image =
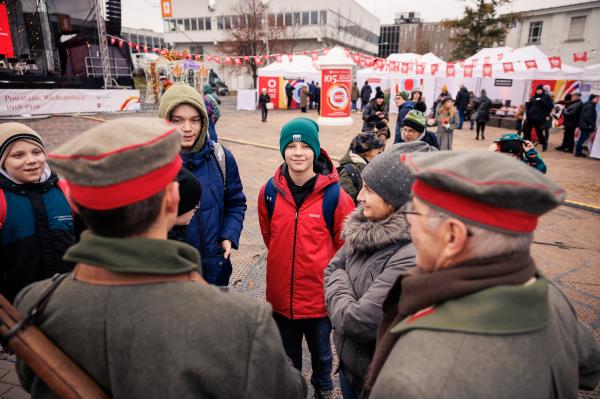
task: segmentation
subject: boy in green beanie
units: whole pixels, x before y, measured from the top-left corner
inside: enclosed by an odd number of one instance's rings
[[[319,126],[311,119],[302,117],[293,119],[283,126],[280,136],[280,150],[285,162],[277,170],[274,175],[261,189],[258,200],[259,217],[262,235],[268,250],[266,297],[273,307],[274,317],[280,331],[286,352],[298,370],[302,370],[302,337],[306,338],[311,353],[313,370],[311,381],[318,398],[332,397],[333,384],[331,380],[332,358],[330,339],[331,327],[324,300],[324,270],[330,260],[343,243],[340,234],[345,218],[354,208],[354,202],[339,186],[337,173],[327,153],[319,147]]]
[[[422,141],[439,150],[439,143],[435,134],[426,130],[427,125],[425,113],[424,109],[425,105],[424,103],[417,103],[412,110],[407,113],[405,118],[404,118],[400,132],[399,143],[417,141]]]

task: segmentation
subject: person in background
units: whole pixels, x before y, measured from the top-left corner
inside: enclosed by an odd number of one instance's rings
[[[261,112],[262,122],[266,122],[268,113],[267,104],[270,103],[270,97],[267,93],[267,89],[263,88],[260,95],[259,96],[258,103],[261,110]]]
[[[575,133],[575,129],[578,127],[582,109],[583,109],[583,103],[581,100],[581,93],[577,92],[572,94],[571,101],[567,107],[563,110],[563,119],[564,131],[562,144],[558,147],[554,148],[557,150],[572,153],[575,145],[574,141]]]
[[[356,81],[354,81],[352,86],[351,97],[351,108],[352,112],[357,112],[357,102],[360,97],[360,92]]]
[[[331,377],[333,355],[330,342],[331,324],[328,318],[324,298],[323,272],[328,263],[343,243],[340,235],[345,218],[354,208],[353,200],[339,187],[337,173],[326,151],[320,148],[318,124],[312,119],[301,117],[287,122],[281,129],[279,145],[284,162],[276,171],[274,176],[261,188],[258,200],[258,212],[261,231],[267,250],[266,300],[273,306],[273,316],[279,329],[285,350],[298,370],[302,370],[302,339],[306,339],[311,356],[312,370],[311,382],[315,389],[315,398],[333,398],[333,385]],[[331,193],[337,194],[337,203],[333,202]]]
[[[361,174],[367,164],[382,152],[385,146],[374,134],[368,133],[361,133],[353,138],[349,149],[346,153],[340,160],[340,166],[338,170],[340,185],[344,190],[353,200],[356,205],[357,202],[357,196],[359,192],[363,187],[362,183]]]
[[[433,148],[422,142],[394,144],[391,149],[374,159],[362,172],[363,187],[358,195],[359,204],[347,219],[342,233],[345,240],[344,246],[338,251],[325,270],[325,295],[329,316],[334,327],[333,338],[340,362],[339,375],[343,399],[357,399],[361,397],[362,384],[374,351],[378,325],[381,321],[381,307],[390,288],[399,276],[408,272],[415,266],[415,252],[402,209],[404,205],[410,198],[413,179],[410,171],[401,161],[401,155],[416,151],[426,151]]]
[[[31,283],[49,278],[58,273],[69,273],[73,268],[73,264],[64,260],[63,256],[69,247],[75,243],[76,238],[72,211],[65,195],[66,186],[48,164],[45,146],[40,135],[29,127],[21,123],[11,122],[0,124],[0,288],[0,293],[11,303],[19,291]]]
[[[309,109],[313,110],[316,94],[315,90],[316,88],[315,83],[314,81],[310,81],[312,82],[308,85],[309,91]]]
[[[403,124],[400,137],[401,141],[399,142],[405,142],[422,141],[431,146],[439,150],[439,143],[436,135],[432,132],[426,130],[426,118],[425,113],[426,107],[424,103],[419,102],[415,104],[414,109],[410,111],[405,118]]]
[[[193,173],[182,167],[177,176],[177,181],[179,184],[179,195],[180,199],[178,207],[177,217],[172,228],[168,233],[168,239],[184,242],[187,240],[188,226],[196,211],[198,210],[202,191],[200,183],[193,174]]]
[[[300,106],[302,114],[307,112],[307,107],[310,95],[310,92],[308,87],[305,83],[301,88],[300,93]]]
[[[375,96],[381,95],[383,99],[384,97],[385,99],[385,95],[380,86],[376,86],[375,92]]]
[[[526,163],[543,173],[547,173],[547,168],[545,163],[534,147],[533,143],[527,140],[522,139],[519,134],[511,133],[503,135],[493,143],[489,148],[493,151],[510,155],[521,161]]]
[[[523,122],[525,114],[525,104],[520,104],[515,115],[515,129],[517,132],[517,134],[521,135],[522,131]]]
[[[580,117],[579,126],[581,133],[576,145],[575,157],[585,157],[582,150],[583,146],[589,137],[596,129],[597,114],[596,107],[599,102],[600,97],[594,94],[591,94],[587,102],[583,106]]]
[[[371,100],[363,110],[363,124],[362,131],[372,132],[375,125],[379,122],[383,122],[388,123],[389,119],[388,111],[385,105],[383,92],[379,92],[381,93],[376,94],[375,98]]]
[[[182,132],[181,155],[185,168],[191,171],[199,181],[203,189],[199,209],[194,215],[190,223],[186,242],[198,250],[201,257],[201,265],[203,276],[208,283],[221,286],[227,286],[232,272],[231,255],[233,249],[237,250],[247,206],[236,160],[229,150],[207,137],[208,116],[202,96],[194,88],[180,81],[166,91],[161,98],[158,113],[159,117],[167,119]]]
[[[363,111],[367,104],[369,103],[372,91],[372,89],[370,85],[369,84],[368,80],[366,80],[360,92],[361,106],[360,110]]]
[[[454,106],[454,101],[449,97],[445,97],[442,101],[438,110],[436,118],[437,126],[437,136],[440,150],[452,150],[453,138],[453,133],[459,123],[459,118],[455,107]]]
[[[469,101],[469,93],[464,84],[461,84],[458,93],[457,93],[455,102],[459,117],[458,129],[462,129],[464,121],[466,117],[467,108]]]
[[[437,112],[440,106],[442,101],[447,97],[450,97],[447,86],[444,84],[442,87],[441,91],[434,103],[432,109],[432,118],[436,119]]]
[[[550,119],[550,114],[553,108],[553,103],[551,98],[545,91],[543,85],[539,84],[536,88],[535,92],[526,104],[526,117],[523,129],[523,135],[524,139],[531,141],[531,131],[534,127],[539,140],[542,145],[542,150],[547,151],[547,142],[545,139],[544,132],[546,121]]]
[[[425,102],[425,99],[424,99],[421,91],[419,90],[415,90],[411,92],[410,101],[415,102],[413,103],[421,102]]]
[[[400,92],[395,95],[395,104],[398,108],[398,113],[396,126],[395,130],[394,143],[400,143],[400,132],[402,125],[404,119],[407,113],[414,108],[415,103],[412,101],[408,101],[408,94],[405,90]]]
[[[442,392],[444,398],[544,398],[551,397],[578,398],[578,389],[593,390],[600,380],[600,347],[590,328],[579,321],[573,307],[562,292],[540,272],[531,254],[533,235],[540,217],[560,205],[565,197],[565,190],[531,167],[503,155],[481,151],[444,151],[436,153],[415,153],[406,155],[403,162],[413,172],[412,200],[405,205],[404,212],[416,251],[417,272],[400,276],[392,286],[382,307],[383,317],[379,327],[376,348],[364,386],[364,398],[438,398]]]
[[[288,80],[285,86],[285,90],[287,101],[287,110],[292,109],[293,94],[294,88]]]
[[[318,81],[315,85],[315,96],[314,100],[315,104],[315,107],[317,111],[318,115],[320,115],[321,94],[321,86],[320,88]]]
[[[216,129],[216,125],[221,116],[220,109],[220,104],[221,102],[218,98],[211,85],[207,83],[203,88],[204,92],[204,96],[203,96],[205,103],[208,103],[207,108],[209,115],[209,126],[208,128],[210,137],[214,142],[218,142],[218,135]]]
[[[490,119],[491,101],[487,96],[486,91],[482,89],[480,97],[477,99],[476,104],[475,118],[476,126],[476,140],[479,140],[479,136],[481,133],[481,139],[485,141],[485,128]]]
[[[372,132],[374,134],[375,134],[382,144],[384,149],[388,139],[391,137],[389,128],[386,122],[384,121],[379,121],[381,122],[377,122]]]
[[[473,92],[469,90],[469,101],[467,107],[466,114],[467,112],[467,117],[470,123],[470,130],[474,130],[475,123],[475,119],[474,115],[475,113],[477,100]]]

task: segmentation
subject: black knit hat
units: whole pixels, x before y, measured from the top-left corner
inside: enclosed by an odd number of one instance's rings
[[[194,209],[199,204],[202,192],[200,183],[193,173],[182,167],[177,177],[177,181],[179,185],[180,200],[178,208],[178,217]]]
[[[351,151],[356,154],[362,154],[374,149],[378,149],[384,147],[384,143],[381,142],[375,134],[371,133],[361,133],[354,137],[351,143],[350,148]]]
[[[384,93],[382,91],[378,91],[377,93],[376,91],[375,99],[379,98],[383,98],[381,99],[385,98]]]

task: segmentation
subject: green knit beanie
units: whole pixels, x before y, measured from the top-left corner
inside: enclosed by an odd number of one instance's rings
[[[319,126],[314,120],[304,117],[297,117],[288,122],[282,127],[280,135],[280,151],[283,157],[285,158],[284,152],[288,144],[292,142],[303,142],[309,145],[309,146],[313,151],[315,155],[315,159],[319,157],[320,153],[320,144],[318,135],[319,131]]]
[[[426,117],[424,113],[420,111],[413,109],[407,113],[402,126],[407,126],[411,128],[420,133],[424,133],[426,126]]]

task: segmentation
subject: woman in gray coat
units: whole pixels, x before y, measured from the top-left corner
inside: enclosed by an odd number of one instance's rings
[[[377,330],[382,317],[381,306],[390,288],[400,274],[407,272],[415,263],[415,252],[401,208],[409,198],[413,179],[408,170],[400,161],[400,153],[437,150],[425,143],[417,141],[397,144],[371,161],[362,172],[363,187],[358,196],[359,205],[347,219],[342,233],[345,243],[332,260],[325,271],[325,293],[329,316],[334,330],[334,342],[340,361],[340,383],[344,399],[360,398],[362,382],[374,352]]]

